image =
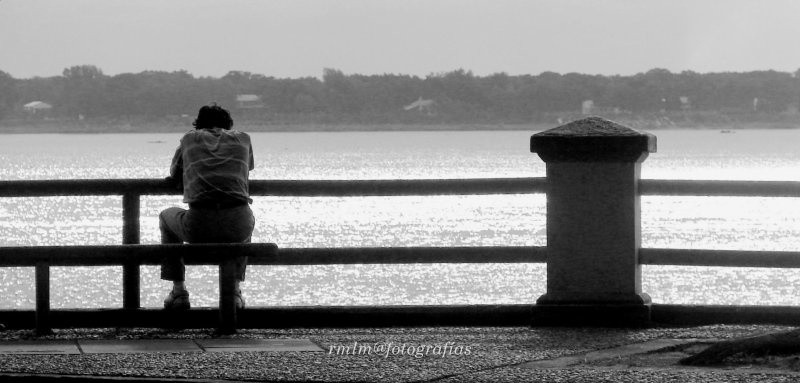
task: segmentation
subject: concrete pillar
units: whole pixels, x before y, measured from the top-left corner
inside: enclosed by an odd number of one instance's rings
[[[640,246],[640,200],[638,188],[641,162],[652,152],[656,152],[656,137],[598,117],[588,117],[533,135],[531,139],[531,151],[537,153],[546,164],[547,190],[547,292],[537,300],[533,315],[533,325],[569,325],[638,326],[646,325],[650,318],[650,297],[641,291],[641,279],[638,255]]]

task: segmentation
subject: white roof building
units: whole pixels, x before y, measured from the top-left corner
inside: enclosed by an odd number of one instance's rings
[[[424,111],[431,112],[432,107],[435,103],[435,101],[431,99],[424,99],[420,96],[419,99],[415,101],[408,105],[404,106],[404,110],[408,111],[413,109],[417,109],[421,112]]]
[[[236,103],[238,108],[263,108],[264,106],[260,96],[252,94],[241,94],[236,96]]]
[[[52,105],[49,104],[41,101],[34,101],[23,105],[23,109],[28,112],[32,113],[36,113],[38,111],[46,111],[52,109]]]
[[[41,101],[34,101],[29,103],[28,103],[23,106],[26,109],[34,109],[38,110],[45,109],[51,109],[52,105],[46,103]]]

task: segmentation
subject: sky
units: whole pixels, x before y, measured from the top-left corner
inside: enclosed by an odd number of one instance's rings
[[[324,68],[338,69],[347,74],[404,74],[421,76],[463,69],[481,76],[502,72],[514,75],[546,72],[630,75],[656,68],[680,71],[711,72],[769,70],[795,72],[800,66],[800,1],[794,0],[219,0],[0,0],[0,69],[17,78],[57,76],[68,66],[89,64],[98,66],[108,75],[155,70],[168,71],[185,70],[194,75],[219,77],[234,69],[280,78],[321,77]]]

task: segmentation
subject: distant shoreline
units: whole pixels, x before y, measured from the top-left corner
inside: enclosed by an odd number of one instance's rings
[[[540,131],[558,127],[559,123],[495,124],[470,123],[434,124],[269,124],[256,124],[246,122],[234,125],[234,128],[246,132],[279,132],[283,133],[294,132],[377,132],[432,131]],[[162,133],[182,133],[192,129],[191,124],[169,124],[123,125],[115,124],[111,125],[67,123],[49,121],[41,123],[4,125],[0,122],[0,134],[118,134],[141,133],[145,134]],[[725,124],[716,123],[697,125],[659,125],[649,122],[617,120],[622,124],[638,130],[648,131],[669,130],[718,130],[722,131],[772,129],[798,129],[800,125],[786,122],[732,122]]]
[[[424,131],[474,131],[545,130],[556,126],[555,124],[551,126],[543,124],[446,124],[424,125],[389,124],[271,124],[259,125],[242,123],[244,124],[235,124],[233,128],[245,132],[274,132],[287,133],[296,132],[300,133],[319,132],[381,132]],[[192,125],[180,126],[117,126],[75,125],[24,125],[4,126],[0,125],[0,134],[114,134],[141,133],[145,134],[162,133],[182,133],[193,129]]]

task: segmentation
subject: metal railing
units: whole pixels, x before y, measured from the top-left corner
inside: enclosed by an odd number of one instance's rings
[[[642,248],[639,255],[641,264],[659,265],[706,266],[785,268],[795,268],[800,267],[800,252],[784,251],[703,250],[697,249],[670,249]],[[643,180],[639,184],[640,194],[644,196],[694,196],[717,197],[800,197],[800,182],[790,181],[757,181],[661,180]]]
[[[35,266],[37,285],[37,328],[44,332],[50,327],[49,314],[49,265],[89,266],[98,265],[120,265],[123,269],[123,310],[134,310],[140,308],[140,265],[154,263],[176,249],[173,245],[166,251],[158,251],[159,245],[145,246],[94,246],[0,247],[0,267],[21,266]],[[538,193],[544,192],[545,183],[543,178],[503,178],[497,179],[380,180],[314,181],[301,180],[251,181],[249,193],[253,196],[342,197],[348,196],[467,195]],[[523,246],[511,247],[484,247],[316,248],[284,248],[275,254],[259,255],[250,253],[248,263],[255,265],[390,264],[413,263],[526,263],[545,262],[544,248]],[[91,196],[122,195],[122,214],[123,218],[122,245],[135,245],[140,243],[140,200],[142,195],[177,195],[182,193],[164,180],[142,179],[96,179],[92,180],[60,180],[0,181],[0,197]],[[214,264],[218,259],[198,260],[194,254],[188,263]]]
[[[336,197],[369,196],[517,194],[547,193],[547,181],[544,177],[530,178],[387,180],[325,181],[301,180],[251,181],[250,190],[252,196]],[[546,247],[533,246],[485,247],[410,247],[362,248],[288,248],[267,256],[254,256],[248,263],[260,265],[390,264],[414,263],[546,263]],[[53,265],[123,265],[123,312],[125,317],[140,307],[139,264],[153,264],[167,253],[154,250],[160,245],[138,246],[135,262],[124,256],[132,254],[122,246],[88,246],[80,252],[78,247],[0,247],[0,267],[19,266],[36,266],[41,275],[37,273],[37,282],[48,277],[43,268]],[[140,197],[144,195],[176,195],[181,193],[163,180],[141,179],[97,179],[80,180],[0,181],[0,197],[84,196],[117,195],[122,196],[123,233],[122,244],[132,245],[140,242],[139,223]],[[727,266],[736,267],[800,267],[800,252],[667,249],[641,248],[639,263],[653,265]],[[639,193],[644,196],[729,196],[800,197],[800,182],[748,181],[715,181],[639,180]],[[40,297],[37,292],[37,305],[49,305],[49,295]],[[526,306],[505,310],[519,316],[527,310]],[[139,321],[134,323],[154,323],[164,318]],[[442,316],[434,307],[427,314]],[[464,313],[472,313],[475,308],[462,308]],[[116,323],[123,316],[115,316],[110,322]],[[390,308],[387,315],[396,315]]]
[[[254,180],[250,182],[250,195],[255,196],[337,197],[350,196],[371,196],[512,194],[544,192],[545,178],[501,178],[497,179],[376,180],[315,181],[311,180]],[[145,195],[177,195],[182,192],[164,180],[150,179],[95,179],[91,180],[58,180],[0,181],[0,197],[88,196],[122,195],[123,221],[122,244],[140,244],[140,196]],[[359,259],[361,263],[380,263],[465,262],[484,261],[482,256],[489,253],[500,262],[527,261],[526,255],[521,255],[525,248],[510,248],[505,251],[501,248],[493,247],[479,253],[457,249],[442,250],[424,249],[400,249],[396,250],[376,249],[369,250],[357,249],[282,249],[283,259],[294,264],[304,259],[307,264],[353,263],[353,259]],[[123,308],[140,308],[139,291],[140,272],[136,265],[125,265],[123,269]],[[536,248],[529,248],[534,261],[543,262],[543,258]],[[10,250],[0,248],[0,255]],[[354,254],[366,254],[370,255],[357,257]]]

